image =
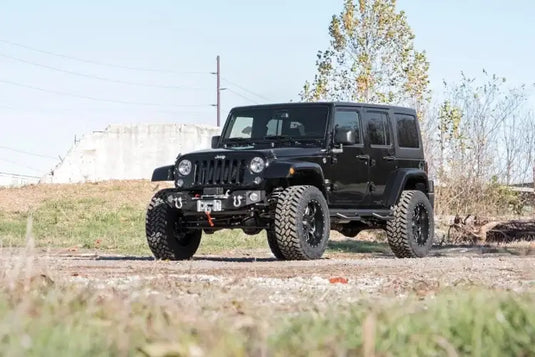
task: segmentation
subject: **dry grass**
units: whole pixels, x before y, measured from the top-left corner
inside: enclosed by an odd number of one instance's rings
[[[45,184],[31,185],[15,188],[0,188],[0,210],[9,213],[18,213],[38,209],[43,203],[55,200],[71,200],[88,198],[102,201],[106,208],[114,209],[126,204],[133,207],[140,208],[145,208],[154,193],[159,190],[170,186],[165,183],[155,183],[145,180],[134,180],[128,181],[108,181],[91,183],[75,184]]]

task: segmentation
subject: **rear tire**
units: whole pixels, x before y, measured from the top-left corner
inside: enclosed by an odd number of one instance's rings
[[[146,234],[148,245],[156,259],[169,260],[182,260],[191,258],[195,253],[199,246],[202,234],[202,230],[186,230],[181,227],[181,212],[167,202],[167,198],[171,190],[166,189],[160,191],[154,195],[147,209],[146,222]]]
[[[329,237],[330,229],[330,221],[328,205],[321,191],[317,188],[313,186],[291,186],[283,191],[278,200],[275,215],[275,236],[277,245],[283,257],[288,260],[308,260],[321,258],[326,248]]]
[[[390,247],[396,257],[401,258],[410,258],[423,257],[427,256],[433,243],[434,231],[434,227],[433,208],[426,195],[420,191],[408,190],[402,192],[401,196],[397,204],[394,208],[394,219],[387,222],[387,236]]]

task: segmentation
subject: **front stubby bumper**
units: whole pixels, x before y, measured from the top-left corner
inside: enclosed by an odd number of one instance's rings
[[[265,191],[261,190],[237,190],[232,192],[228,191],[226,193],[217,195],[197,194],[194,195],[186,191],[174,191],[169,194],[167,199],[169,204],[181,211],[183,215],[201,215],[207,213],[222,214],[227,213],[231,214],[258,205],[262,206],[267,204]]]

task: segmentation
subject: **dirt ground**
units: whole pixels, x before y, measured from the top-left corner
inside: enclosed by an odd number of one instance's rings
[[[299,311],[305,307],[328,305],[332,302],[352,304],[362,299],[393,299],[414,295],[424,298],[432,297],[440,291],[480,287],[521,292],[535,290],[535,250],[533,244],[515,246],[457,247],[436,248],[430,257],[422,259],[397,259],[385,253],[328,253],[324,259],[315,261],[275,261],[267,250],[234,251],[220,256],[197,256],[193,260],[176,262],[155,260],[148,256],[127,256],[63,250],[48,251],[37,249],[25,258],[21,250],[3,249],[0,254],[0,265],[15,271],[24,259],[24,266],[30,266],[34,275],[65,284],[75,284],[105,290],[124,291],[128,297],[138,294],[152,295],[171,300],[180,306],[187,306],[192,315],[225,309],[240,314],[254,315],[264,308],[274,311],[286,312]]]

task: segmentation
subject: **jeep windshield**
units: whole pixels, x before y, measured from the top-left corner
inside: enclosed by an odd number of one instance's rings
[[[244,146],[270,144],[279,146],[312,144],[317,145],[322,143],[325,137],[329,108],[325,105],[305,105],[301,106],[291,105],[286,107],[255,107],[234,109],[231,113],[230,119],[223,133],[223,144],[227,146]]]

